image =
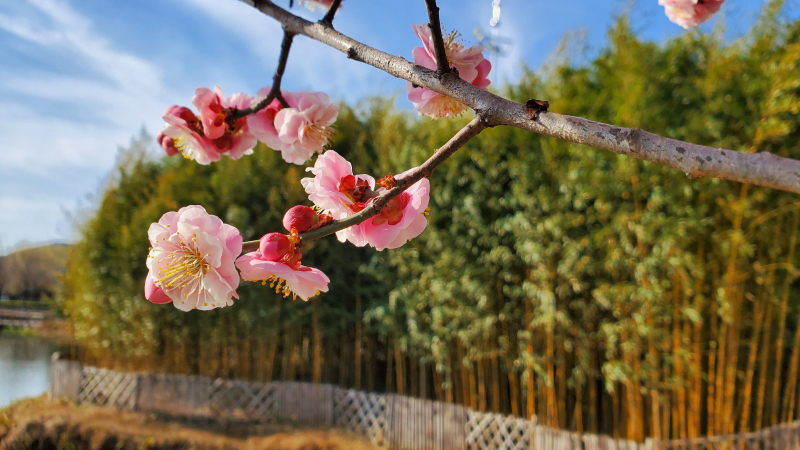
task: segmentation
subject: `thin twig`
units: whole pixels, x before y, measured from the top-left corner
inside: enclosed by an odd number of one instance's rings
[[[325,26],[332,27],[332,23],[335,15],[340,5],[342,0],[334,0],[326,14],[323,18],[319,23]]]
[[[269,106],[274,99],[278,98],[283,107],[289,107],[280,90],[282,79],[288,59],[289,53],[295,33],[284,30],[284,35],[281,47],[281,51],[277,68],[273,78],[273,83],[269,92],[266,98],[255,105],[245,109],[236,111],[232,116],[234,120],[257,112]]]
[[[439,10],[435,0],[425,0],[429,18],[429,21],[428,25],[431,30],[434,43],[434,50],[437,63],[437,71],[441,74],[447,73],[451,70],[446,53],[439,16]]]
[[[667,165],[682,171],[690,177],[713,177],[800,193],[800,161],[781,157],[766,152],[746,153],[693,144],[663,137],[641,130],[624,128],[551,112],[542,112],[533,121],[525,105],[505,99],[469,83],[452,73],[443,75],[381,51],[354,40],[329,27],[307,21],[269,3],[261,3],[257,9],[281,22],[285,29],[310,37],[345,53],[348,58],[364,62],[392,75],[449,97],[468,106],[484,117],[491,126],[508,125],[545,135]],[[240,0],[252,5],[254,0]]]
[[[448,158],[456,151],[489,126],[480,116],[476,116],[444,145],[422,164],[405,173],[402,177],[397,177],[395,187],[381,192],[365,209],[342,220],[334,221],[328,225],[300,234],[301,242],[309,242],[329,235],[365,221],[378,214],[387,203],[417,182],[427,177]],[[243,242],[243,252],[256,251],[259,246],[259,240]]]

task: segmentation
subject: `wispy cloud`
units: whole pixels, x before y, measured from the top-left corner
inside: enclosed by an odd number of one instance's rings
[[[121,49],[95,31],[92,21],[80,14],[66,2],[50,0],[29,0],[0,7],[0,49],[9,55],[23,47],[29,52],[18,56],[29,63],[23,66],[0,66],[0,166],[5,174],[0,181],[0,206],[4,212],[0,225],[0,235],[8,243],[24,238],[31,240],[51,239],[57,236],[58,225],[63,222],[62,208],[69,208],[98,182],[113,163],[118,144],[125,143],[145,123],[151,130],[159,127],[165,92],[160,68],[144,58]]]

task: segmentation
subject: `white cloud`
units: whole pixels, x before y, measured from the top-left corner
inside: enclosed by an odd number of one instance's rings
[[[160,128],[165,96],[170,96],[163,83],[160,68],[142,57],[120,48],[96,31],[92,22],[63,1],[47,0],[29,0],[0,7],[0,47],[23,45],[36,51],[25,55],[29,63],[0,67],[0,166],[17,174],[12,181],[0,182],[4,194],[0,199],[0,207],[4,213],[0,225],[0,233],[9,244],[24,238],[33,241],[52,239],[63,233],[63,208],[71,209],[113,165],[118,145],[127,143],[144,123],[151,131]]]

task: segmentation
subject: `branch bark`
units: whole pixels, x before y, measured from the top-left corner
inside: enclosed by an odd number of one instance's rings
[[[373,66],[389,74],[450,97],[470,107],[486,120],[489,126],[508,125],[544,135],[666,165],[682,171],[690,177],[713,177],[800,193],[800,161],[781,157],[766,152],[746,153],[693,144],[660,136],[642,130],[619,127],[589,120],[550,112],[543,112],[533,121],[524,105],[503,98],[467,83],[452,72],[442,74],[416,65],[402,58],[391,55],[354,40],[328,27],[302,19],[269,2],[260,1],[257,8],[281,23],[285,30],[310,37],[343,52],[347,57]],[[240,0],[253,6],[255,0]]]
[[[266,98],[254,106],[243,110],[236,111],[232,116],[234,120],[257,112],[267,107],[277,97],[283,107],[289,107],[280,90],[282,79],[286,66],[293,39],[295,34],[288,31],[284,30],[284,35],[281,46],[281,51],[277,68],[273,78],[273,83]]]
[[[319,23],[325,26],[332,27],[332,23],[335,15],[338,10],[342,0],[334,0],[331,6],[328,10],[326,14]]]
[[[434,50],[437,63],[437,72],[443,74],[450,71],[450,66],[447,58],[445,45],[444,44],[439,16],[439,9],[435,0],[425,0],[426,5],[429,17],[429,23],[428,25],[431,30],[434,43]]]
[[[301,243],[312,241],[329,235],[365,221],[378,214],[389,201],[420,180],[427,177],[448,158],[471,139],[489,126],[481,116],[476,116],[463,128],[457,133],[443,146],[434,152],[432,156],[422,164],[408,171],[402,176],[396,178],[396,185],[391,189],[382,191],[365,209],[344,219],[332,223],[323,227],[300,234]],[[242,253],[258,250],[260,240],[243,242]]]

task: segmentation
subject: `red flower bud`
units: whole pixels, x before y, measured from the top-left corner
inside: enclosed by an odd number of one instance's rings
[[[157,143],[161,146],[168,156],[173,156],[179,153],[174,144],[174,139],[165,135],[163,132],[160,132],[157,137]]]
[[[293,251],[293,244],[288,236],[278,233],[270,233],[263,236],[260,240],[260,244],[259,249],[263,260],[270,261],[281,261],[287,254],[291,254]]]
[[[283,219],[283,226],[289,231],[295,229],[300,233],[316,228],[319,223],[319,217],[316,212],[311,208],[306,206],[298,205],[288,210]]]

